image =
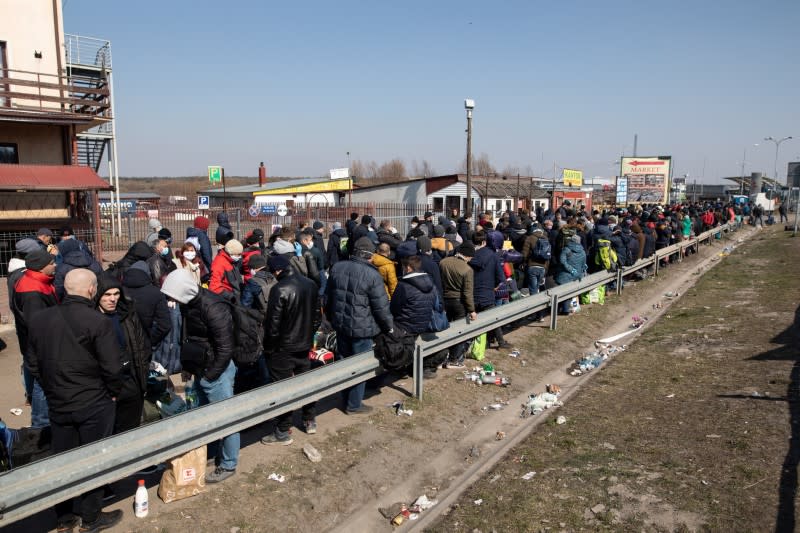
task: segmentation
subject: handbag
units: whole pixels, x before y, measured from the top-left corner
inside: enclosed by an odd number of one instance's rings
[[[435,300],[431,315],[431,319],[428,326],[428,332],[440,332],[449,328],[449,322],[443,307],[440,302],[437,291],[435,294]]]

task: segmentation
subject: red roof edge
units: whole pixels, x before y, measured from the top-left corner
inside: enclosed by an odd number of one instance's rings
[[[0,190],[108,190],[113,188],[91,168],[83,166],[57,165],[28,165],[0,164]]]

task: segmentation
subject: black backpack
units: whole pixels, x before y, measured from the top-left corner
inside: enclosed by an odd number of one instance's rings
[[[247,308],[240,305],[230,304],[234,325],[234,339],[235,347],[233,355],[234,363],[238,366],[246,366],[256,363],[263,352],[264,322],[265,315],[258,309]]]
[[[393,333],[381,333],[375,337],[375,342],[374,353],[377,358],[385,369],[390,371],[403,369],[412,364],[415,345],[415,336],[404,331],[395,324]]]

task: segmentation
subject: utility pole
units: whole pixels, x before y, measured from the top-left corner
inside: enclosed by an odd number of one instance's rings
[[[472,138],[472,112],[475,106],[474,100],[470,99],[465,99],[465,106],[467,117],[467,144],[466,165],[467,181],[466,185],[467,189],[466,194],[466,207],[465,218],[468,218],[472,216],[472,200],[471,196],[472,190],[472,152],[471,148]]]

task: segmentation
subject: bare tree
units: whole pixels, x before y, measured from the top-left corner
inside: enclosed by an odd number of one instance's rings
[[[436,175],[436,170],[432,168],[430,164],[427,160],[423,159],[421,163],[416,160],[413,161],[412,166],[412,176],[416,178],[425,178],[430,177]]]
[[[406,168],[404,163],[400,158],[395,158],[381,165],[378,170],[378,177],[387,178],[405,178],[407,174]]]
[[[509,176],[507,177],[516,176],[521,173],[519,167],[512,166],[508,165],[506,165],[503,170],[501,174],[504,176]]]
[[[362,178],[365,176],[365,166],[363,162],[359,160],[354,160],[351,164],[350,171],[350,175],[355,177]]]
[[[472,159],[472,174],[475,175],[484,175],[482,176],[496,175],[497,173],[496,169],[491,165],[488,154],[482,152],[481,155]],[[461,163],[459,170],[460,173],[466,173],[466,158],[464,158]]]

